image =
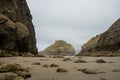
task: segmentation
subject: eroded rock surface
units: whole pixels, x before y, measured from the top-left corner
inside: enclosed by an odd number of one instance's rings
[[[58,41],[54,41],[56,42],[54,43],[48,47],[43,51],[41,53],[45,55],[57,55],[68,56],[75,55],[75,51],[72,45],[62,40],[56,40]]]
[[[30,13],[30,11],[26,2],[26,0],[0,0],[0,48],[1,50],[12,51],[24,53],[25,52],[30,52],[34,54],[37,54],[36,42],[35,35],[34,27],[32,23],[32,17]]]
[[[94,37],[82,46],[82,49],[79,55],[83,55],[94,56],[120,56],[120,19],[118,19],[108,30],[101,34],[96,36],[97,37]]]

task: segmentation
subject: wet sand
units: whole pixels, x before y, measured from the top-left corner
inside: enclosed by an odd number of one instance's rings
[[[64,58],[49,58],[33,57],[8,57],[6,58],[0,58],[0,62],[6,63],[3,65],[8,64],[17,63],[21,65],[22,67],[27,68],[28,68],[32,75],[32,77],[27,79],[28,80],[101,80],[101,78],[105,78],[107,80],[120,80],[120,72],[111,72],[115,69],[120,69],[120,57],[83,57],[80,59],[87,61],[87,63],[75,63],[73,62],[79,59],[76,57],[68,57],[73,60],[64,62],[63,59]],[[59,68],[63,68],[67,70],[68,70],[68,72],[62,73],[60,73],[56,72],[56,71],[58,67],[50,67],[46,68],[42,66],[45,64],[49,64],[48,65],[52,64],[56,64],[59,65]],[[83,68],[89,69],[94,71],[103,72],[105,73],[95,74],[86,74],[80,71],[77,71],[77,69],[85,69]],[[97,58],[98,59],[102,59],[106,61],[106,63],[96,63]],[[32,63],[36,63],[37,62],[41,63],[41,65],[32,65]]]

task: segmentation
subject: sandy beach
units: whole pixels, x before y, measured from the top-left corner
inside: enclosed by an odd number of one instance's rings
[[[85,60],[87,62],[85,63],[75,63],[73,62],[79,59],[77,57],[68,57],[72,60],[70,61],[63,61],[64,58],[49,58],[33,57],[8,57],[4,58],[0,58],[0,62],[1,62],[5,63],[2,65],[16,63],[21,65],[23,67],[29,69],[30,73],[31,71],[32,77],[27,79],[28,80],[101,80],[101,78],[103,78],[107,80],[120,80],[120,57],[84,57],[80,58],[81,60]],[[78,71],[78,69],[85,69],[92,70],[98,72],[102,72],[98,74],[86,74],[81,71]],[[55,71],[59,68],[63,68],[67,70],[69,72],[65,72],[61,73]],[[58,67],[44,67],[42,66],[46,64],[48,65],[52,64],[56,64],[60,66]],[[97,58],[98,59],[102,59],[106,61],[106,63],[96,63]],[[39,65],[33,65],[33,63],[37,63],[36,62],[41,64]],[[118,71],[113,72],[113,70],[114,70],[117,69]]]

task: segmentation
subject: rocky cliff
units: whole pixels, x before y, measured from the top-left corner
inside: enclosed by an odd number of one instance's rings
[[[98,56],[120,56],[120,19],[118,19],[108,30],[101,34],[96,36],[97,37],[94,37],[85,44],[82,46],[82,49],[80,53],[78,53],[82,55],[85,54],[83,55]]]
[[[37,52],[36,43],[34,27],[32,23],[32,17],[30,13],[30,11],[26,2],[26,0],[0,0],[0,49],[3,50],[9,51],[22,52],[30,52],[36,54]]]
[[[75,55],[75,51],[72,45],[62,40],[56,40],[58,41],[54,41],[56,42],[54,43],[48,47],[43,51],[41,53],[44,55],[60,55],[65,56],[69,55],[70,56]]]

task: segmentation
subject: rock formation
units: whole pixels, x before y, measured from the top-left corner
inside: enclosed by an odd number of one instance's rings
[[[82,49],[80,53],[78,54],[81,55],[79,54],[84,55],[82,54],[93,56],[120,56],[120,19],[118,19],[108,30],[101,34],[96,36],[97,37],[94,37],[85,44],[82,46]]]
[[[0,49],[3,50],[9,51],[22,52],[30,52],[35,54],[37,53],[36,42],[35,36],[34,27],[32,23],[32,17],[30,13],[30,11],[26,2],[26,0],[0,0]]]
[[[60,40],[56,40],[58,41],[54,41],[56,42],[54,43],[48,47],[43,51],[41,53],[44,55],[56,55],[69,56],[75,55],[75,51],[72,45],[68,43],[64,42],[66,41]]]

